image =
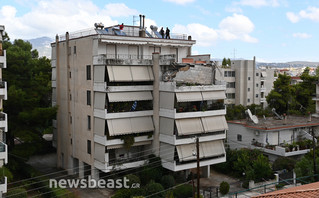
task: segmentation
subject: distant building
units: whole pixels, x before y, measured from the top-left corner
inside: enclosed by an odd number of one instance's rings
[[[290,83],[291,85],[295,85],[300,83],[304,81],[298,76],[292,76],[291,79]]]
[[[4,166],[3,165],[8,163],[8,148],[6,143],[5,145],[6,137],[6,133],[8,130],[8,121],[7,123],[8,118],[6,113],[4,113],[3,108],[3,100],[7,100],[7,82],[2,80],[2,69],[6,68],[7,67],[6,60],[6,50],[3,50],[3,37],[5,29],[5,27],[1,25],[0,26],[0,110],[1,108],[0,115],[0,167]],[[0,197],[2,197],[3,193],[7,193],[7,177],[2,177],[4,178],[0,178]]]
[[[231,61],[231,66],[227,67],[220,67],[216,72],[216,80],[226,82],[226,97],[225,104],[228,105],[240,105],[240,104],[245,106],[253,104],[261,105],[265,108],[267,106],[266,97],[271,90],[273,86],[274,79],[274,69],[267,68],[265,69],[257,69],[256,64],[255,57],[254,60],[235,60]]]
[[[193,155],[195,147],[194,136],[199,136],[200,146],[200,164],[208,175],[210,165],[226,161],[225,149],[223,141],[226,137],[227,123],[225,119],[226,110],[224,104],[226,86],[212,84],[212,68],[209,55],[197,56],[191,56],[191,48],[195,41],[183,34],[171,34],[171,39],[163,39],[152,25],[152,32],[146,31],[141,17],[141,27],[125,25],[123,31],[119,31],[117,26],[104,28],[103,24],[96,24],[96,28],[91,30],[63,36],[57,36],[56,42],[52,43],[52,69],[53,105],[59,105],[54,133],[54,143],[57,148],[58,166],[68,170],[70,175],[78,173],[80,177],[91,174],[95,179],[111,171],[138,167],[147,163],[149,154],[154,154],[161,157],[163,167],[173,171],[187,170],[196,167],[196,156]]]
[[[312,141],[312,129],[317,138],[319,134],[319,118],[316,118],[308,116],[304,117],[294,116],[288,116],[282,120],[273,118],[259,119],[258,125],[249,120],[228,121],[229,129],[227,135],[227,141],[229,144],[231,149],[242,148],[260,149],[264,154],[268,156],[271,161],[273,161],[278,157],[300,157],[310,151],[309,143],[308,145],[307,142]]]

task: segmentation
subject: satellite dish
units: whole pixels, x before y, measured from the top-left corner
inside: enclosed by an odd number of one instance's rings
[[[258,120],[257,116],[253,115],[252,114],[249,108],[248,110],[247,108],[246,112],[249,116],[252,121],[256,124],[258,124],[259,121]]]

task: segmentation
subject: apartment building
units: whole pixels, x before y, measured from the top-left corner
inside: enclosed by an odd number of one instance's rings
[[[266,97],[271,90],[273,86],[273,82],[275,81],[274,74],[274,69],[268,68],[263,68],[257,69],[256,66],[255,56],[253,60],[235,60],[231,61],[231,65],[227,67],[219,67],[216,73],[216,80],[226,82],[226,97],[225,104],[230,105],[240,105],[240,104],[245,106],[253,104],[261,105],[265,108],[267,106]]]
[[[58,166],[68,170],[69,174],[77,174],[81,177],[91,175],[95,178],[112,171],[137,167],[146,164],[151,153],[161,157],[163,166],[173,171],[187,170],[195,167],[194,156],[189,156],[193,150],[195,136],[199,136],[201,151],[200,149],[201,166],[206,168],[206,173],[209,173],[209,165],[226,161],[223,141],[226,137],[227,124],[224,117],[226,113],[224,103],[226,86],[220,85],[212,85],[212,68],[208,56],[191,56],[191,48],[195,41],[183,34],[171,34],[171,39],[162,39],[154,27],[149,33],[144,26],[144,17],[140,16],[140,26],[125,26],[121,31],[117,25],[105,28],[102,24],[96,24],[94,29],[56,37],[56,42],[52,43],[52,69],[53,105],[59,105],[57,119],[54,123],[54,144],[57,148]],[[192,59],[194,63],[182,63],[184,58]],[[213,126],[210,122],[221,123],[220,127]]]
[[[6,134],[5,134],[8,130],[7,114],[3,112],[3,100],[7,100],[7,82],[3,81],[2,76],[2,69],[6,68],[6,50],[3,50],[3,37],[5,29],[4,25],[0,25],[0,111],[1,109],[0,116],[0,167],[4,166],[3,165],[8,163],[8,148],[6,144],[5,145],[6,139]],[[5,178],[0,178],[0,197],[2,197],[2,194],[7,192],[7,177],[3,177]]]

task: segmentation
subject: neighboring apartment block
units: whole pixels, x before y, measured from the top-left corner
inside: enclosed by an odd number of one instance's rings
[[[0,26],[0,111],[0,162],[0,167],[4,166],[3,165],[8,163],[8,148],[6,144],[5,145],[6,139],[6,134],[5,134],[8,130],[7,114],[3,112],[3,100],[7,100],[7,82],[3,81],[2,76],[2,69],[6,68],[6,50],[3,50],[3,37],[5,29],[5,27],[1,25]],[[2,194],[7,192],[7,177],[3,177],[5,178],[0,178],[0,197],[2,197]]]
[[[229,130],[227,136],[227,141],[231,149],[245,148],[258,149],[262,151],[272,161],[279,157],[299,157],[311,151],[310,145],[312,144],[313,138],[312,133],[315,137],[319,137],[319,118],[308,116],[288,116],[282,119],[276,119],[270,117],[259,119],[258,125],[248,120],[228,121]]]
[[[193,154],[195,136],[200,136],[200,149],[201,167],[225,161],[226,157],[223,141],[226,137],[227,124],[224,116],[226,112],[224,104],[226,86],[220,85],[212,85],[212,69],[208,56],[191,56],[191,48],[195,41],[185,35],[172,34],[170,39],[162,39],[154,27],[151,32],[146,31],[142,16],[140,22],[141,26],[125,26],[122,31],[116,26],[104,28],[102,24],[96,24],[96,28],[88,31],[57,37],[56,42],[52,44],[52,69],[53,105],[59,105],[57,119],[54,123],[54,144],[57,148],[58,166],[69,170],[69,174],[79,173],[80,177],[91,175],[95,178],[99,178],[104,174],[114,170],[134,168],[146,164],[149,154],[154,154],[161,157],[163,166],[173,171],[185,170],[196,167]],[[199,64],[188,64],[182,63],[186,57]],[[218,123],[220,127],[216,127],[214,123]]]
[[[219,67],[216,73],[216,80],[226,82],[226,97],[225,104],[230,105],[238,105],[240,104],[245,106],[253,104],[261,105],[265,108],[267,106],[266,97],[271,90],[273,86],[274,79],[274,69],[267,68],[257,69],[256,66],[255,56],[253,60],[235,60],[231,61],[231,65],[227,67]]]

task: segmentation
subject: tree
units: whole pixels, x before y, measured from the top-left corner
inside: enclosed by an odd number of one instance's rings
[[[230,185],[226,182],[224,181],[220,183],[220,187],[218,188],[220,188],[220,192],[224,195],[228,193],[229,191]]]
[[[227,65],[227,61],[226,58],[223,58],[222,65],[225,66]]]
[[[8,36],[3,45],[5,50],[7,50],[7,68],[3,72],[3,79],[7,80],[8,88],[8,100],[4,102],[4,111],[10,115],[8,120],[10,126],[7,137],[9,148],[12,149],[14,145],[14,138],[17,137],[24,142],[34,142],[43,141],[42,136],[45,132],[52,131],[52,119],[55,119],[57,108],[51,106],[51,67],[49,58],[43,57],[39,58],[37,50],[32,50],[32,45],[28,42],[21,40],[15,40],[12,44],[9,40]]]
[[[274,83],[274,89],[270,92],[266,98],[267,102],[271,108],[275,108],[278,114],[288,113],[289,105],[294,105],[294,99],[293,94],[295,94],[294,88],[290,85],[290,81],[291,77],[285,74],[286,75],[279,74],[279,76],[275,82]]]
[[[227,60],[227,65],[230,66],[231,66],[231,61],[229,57]]]

